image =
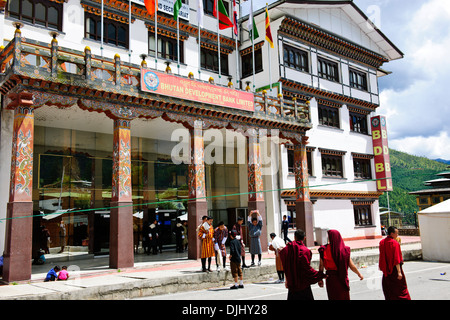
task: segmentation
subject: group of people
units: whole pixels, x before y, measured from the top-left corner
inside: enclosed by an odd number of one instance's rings
[[[225,245],[228,238],[230,238],[229,245],[230,249],[230,253],[229,257],[232,276],[235,282],[231,289],[243,288],[243,276],[242,269],[250,267],[246,265],[245,258],[245,245],[243,240],[242,227],[244,220],[242,217],[238,217],[237,221],[229,233],[223,221],[219,222],[216,228],[212,227],[213,218],[209,216],[203,216],[201,224],[196,229],[198,237],[201,242],[201,260],[203,272],[212,272],[211,267],[212,257],[215,257],[217,271],[220,271],[222,267],[227,270],[226,261],[227,250]],[[250,252],[252,261],[250,266],[255,266],[255,257],[258,256],[258,265],[261,265],[262,251],[260,239],[262,227],[262,218],[258,210],[252,210],[248,217],[249,224],[248,231],[250,238]]]
[[[288,300],[314,300],[310,285],[317,283],[320,287],[324,287],[324,278],[328,300],[350,300],[350,289],[348,275],[348,269],[352,270],[363,281],[363,277],[353,262],[350,256],[350,248],[345,245],[340,233],[336,230],[328,230],[328,244],[319,247],[320,262],[318,271],[311,267],[312,252],[304,244],[305,232],[299,229],[295,231],[295,240],[287,243],[277,254],[286,277],[285,285],[288,290]],[[398,237],[398,229],[390,226],[387,231],[387,237],[380,241],[379,249],[380,253],[379,268],[383,273],[382,282],[382,288],[386,300],[411,300],[402,267],[403,259]]]
[[[69,278],[69,274],[67,270],[67,266],[62,266],[62,268],[61,268],[57,265],[50,269],[49,272],[47,274],[45,280],[44,278],[44,282],[60,280],[68,280]]]

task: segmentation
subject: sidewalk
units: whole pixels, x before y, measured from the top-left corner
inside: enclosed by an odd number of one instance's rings
[[[31,280],[7,285],[0,285],[0,300],[72,300],[127,299],[137,297],[171,293],[180,291],[204,289],[214,287],[230,285],[232,280],[230,272],[222,271],[216,273],[215,258],[212,259],[211,273],[200,272],[201,266],[200,260],[187,260],[187,253],[175,253],[175,250],[156,255],[136,254],[134,268],[122,269],[110,269],[108,256],[95,257],[89,254],[81,252],[67,252],[47,255],[46,264],[37,266],[33,265]],[[352,259],[357,267],[366,267],[378,263],[378,244],[381,239],[348,241],[345,244],[352,249]],[[258,281],[276,276],[274,253],[264,253],[262,261],[262,265],[244,270],[244,282]],[[405,260],[413,260],[421,257],[421,248],[420,237],[412,237],[402,236],[402,251]],[[71,279],[65,281],[43,282],[46,274],[55,265],[67,265]],[[312,247],[313,257],[312,266],[317,269],[319,260],[317,247]],[[250,254],[246,254],[246,264],[251,262]]]

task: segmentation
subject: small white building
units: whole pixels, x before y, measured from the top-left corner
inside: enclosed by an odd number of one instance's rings
[[[418,213],[422,248],[423,259],[429,261],[433,261],[450,262],[450,199],[423,210]]]

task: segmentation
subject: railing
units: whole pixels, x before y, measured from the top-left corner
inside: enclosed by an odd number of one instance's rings
[[[58,46],[55,33],[50,44],[29,39],[22,38],[20,30],[16,29],[14,38],[5,48],[0,47],[0,85],[6,78],[9,72],[13,72],[20,75],[26,75],[31,78],[76,86],[100,88],[105,91],[114,91],[129,96],[138,96],[140,92],[140,78],[141,66],[146,67],[145,56],[140,66],[122,61],[118,54],[112,59],[93,55],[90,48],[86,47],[84,52]],[[307,125],[311,121],[309,104],[299,104],[296,99],[285,101],[281,95],[275,98],[269,96],[264,92],[254,94],[255,110],[255,115],[283,121],[288,121]]]

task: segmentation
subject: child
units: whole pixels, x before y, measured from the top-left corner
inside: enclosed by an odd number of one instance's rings
[[[243,275],[242,270],[240,265],[241,261],[241,241],[236,239],[237,231],[233,229],[230,233],[231,242],[230,240],[230,257],[229,255],[230,263],[230,267],[232,275],[234,279],[235,283],[230,289],[244,288],[243,281]],[[240,281],[238,286],[238,276]]]
[[[45,282],[51,281],[55,281],[57,278],[58,277],[57,272],[60,271],[60,267],[57,265],[48,272],[46,277],[44,281]]]
[[[58,280],[68,280],[69,276],[67,269],[67,266],[63,266],[61,271],[59,272],[58,276]]]

